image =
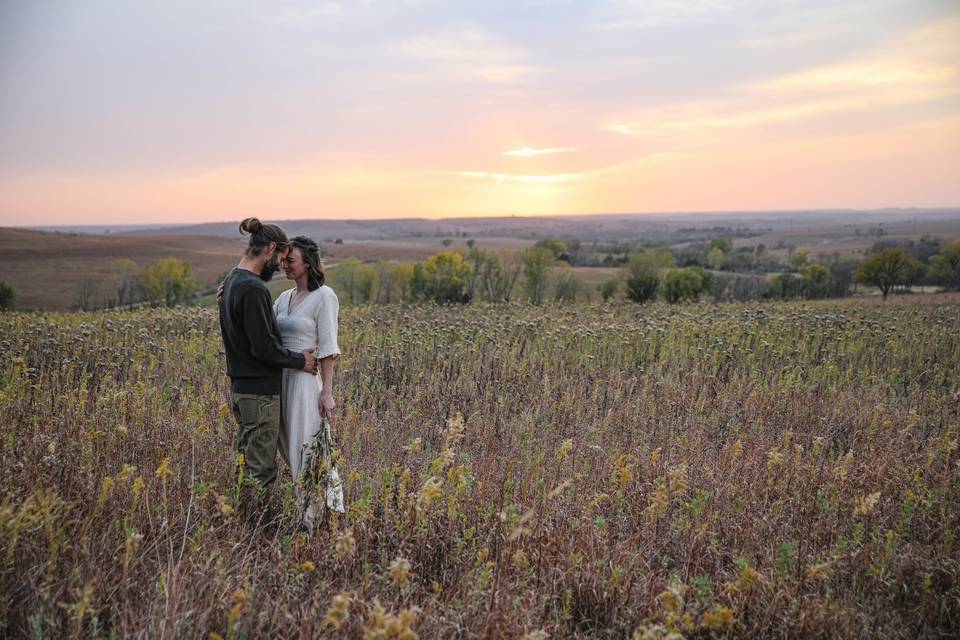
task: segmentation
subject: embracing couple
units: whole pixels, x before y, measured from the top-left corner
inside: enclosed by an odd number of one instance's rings
[[[336,406],[333,397],[334,362],[340,353],[337,342],[339,302],[333,290],[326,285],[317,243],[304,235],[288,239],[281,227],[248,217],[240,225],[240,232],[249,236],[249,243],[238,266],[228,273],[218,292],[219,319],[226,354],[227,372],[231,380],[230,405],[237,424],[238,473],[243,493],[241,507],[253,521],[263,517],[277,473],[276,453],[278,448],[292,471],[301,522],[312,530],[325,507],[343,513],[343,491],[333,458],[329,421]],[[281,267],[296,286],[283,292],[274,303],[265,284]]]

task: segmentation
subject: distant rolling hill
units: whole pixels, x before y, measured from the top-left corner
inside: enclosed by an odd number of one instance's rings
[[[16,288],[16,307],[23,310],[67,310],[76,308],[82,288],[92,289],[93,300],[99,306],[115,297],[111,262],[124,257],[133,260],[141,269],[161,258],[174,257],[191,263],[193,275],[203,290],[215,285],[221,275],[236,265],[246,245],[246,240],[233,225],[232,232],[221,237],[190,232],[171,234],[169,228],[153,235],[113,233],[102,235],[39,231],[14,228],[0,228],[0,281],[10,282]],[[324,243],[325,261],[328,265],[346,257],[356,257],[364,261],[388,258],[410,261],[420,260],[445,248],[437,237],[394,240],[347,241],[343,244]],[[478,246],[503,251],[522,249],[533,242],[508,238],[485,238],[478,241]],[[451,246],[465,248],[465,238],[458,238]]]
[[[774,252],[784,253],[797,248],[809,248],[816,256],[819,252],[861,255],[879,239],[902,240],[924,237],[960,239],[960,209],[890,209],[871,211],[754,212],[702,214],[619,214],[587,216],[353,220],[270,220],[283,226],[290,236],[305,234],[320,242],[329,265],[349,256],[368,261],[383,259],[418,261],[446,247],[464,248],[469,237],[481,248],[501,252],[518,251],[545,237],[574,238],[586,243],[593,241],[633,242],[641,240],[679,246],[725,234],[735,237],[738,245],[750,246],[761,242]],[[221,275],[236,264],[246,242],[233,222],[130,230],[113,226],[109,234],[100,233],[50,232],[22,229],[0,229],[0,280],[12,283],[17,291],[17,307],[24,309],[75,309],[82,288],[94,288],[94,300],[103,303],[115,296],[110,263],[117,258],[131,258],[142,268],[160,258],[175,257],[190,262],[201,289],[213,286]],[[882,226],[882,235],[875,233],[874,225]]]
[[[103,302],[114,296],[110,263],[117,258],[131,258],[142,268],[161,258],[174,257],[191,262],[194,276],[200,284],[209,286],[224,272],[235,265],[243,249],[243,240],[238,236],[233,239],[187,235],[154,235],[149,237],[120,235],[83,235],[4,228],[0,230],[0,279],[13,284],[16,290],[16,304],[19,309],[65,310],[75,307],[82,287],[93,287],[94,300]]]
[[[861,211],[845,210],[828,210],[623,214],[599,214],[576,216],[514,216],[428,219],[422,218],[352,220],[324,219],[263,219],[281,225],[289,235],[307,235],[321,242],[332,242],[336,240],[369,241],[442,237],[507,238],[530,240],[547,237],[568,237],[588,241],[617,241],[641,238],[658,241],[668,240],[670,234],[679,229],[693,227],[748,227],[752,229],[773,231],[847,224],[870,225],[918,219],[925,221],[960,220],[960,209],[888,209]],[[238,222],[216,222],[149,230],[132,230],[135,235],[199,235],[231,238],[237,235]]]

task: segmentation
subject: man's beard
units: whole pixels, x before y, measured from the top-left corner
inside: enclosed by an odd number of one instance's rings
[[[280,261],[275,253],[264,265],[260,275],[263,282],[269,282],[273,276],[280,268]]]

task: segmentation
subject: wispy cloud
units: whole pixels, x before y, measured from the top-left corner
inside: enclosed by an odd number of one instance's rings
[[[420,37],[406,40],[393,47],[396,53],[433,65],[459,76],[468,77],[490,83],[516,83],[533,74],[545,71],[544,67],[526,63],[527,54],[524,50],[500,43],[481,31],[469,30],[440,36]]]
[[[921,29],[889,47],[845,61],[814,67],[798,72],[740,86],[732,97],[703,101],[681,102],[642,110],[611,124],[603,126],[603,130],[636,137],[707,134],[724,129],[748,129],[752,127],[827,119],[842,114],[870,114],[901,105],[920,105],[960,95],[960,56],[955,56],[953,43],[954,26],[935,25]]]
[[[602,30],[647,29],[694,19],[717,13],[728,8],[731,2],[723,0],[621,0],[621,1],[609,3],[609,17],[601,21],[595,28]]]
[[[449,171],[443,173],[448,173],[466,178],[485,179],[494,181],[498,183],[549,184],[571,182],[581,180],[586,177],[586,173],[564,173],[541,175],[525,175],[479,171]]]
[[[675,152],[658,152],[635,158],[619,163],[594,168],[576,172],[566,172],[546,174],[521,174],[472,170],[463,171],[447,170],[432,170],[428,173],[453,175],[465,178],[489,180],[499,183],[511,183],[540,185],[549,184],[558,184],[584,181],[602,175],[627,171],[652,161],[676,157],[682,154]]]
[[[525,147],[517,149],[509,150],[502,153],[503,156],[520,157],[532,157],[544,155],[575,152],[577,148],[571,147],[558,147],[538,148]]]

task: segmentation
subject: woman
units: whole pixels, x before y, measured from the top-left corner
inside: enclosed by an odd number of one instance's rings
[[[315,354],[320,363],[320,375],[284,369],[281,401],[283,424],[280,434],[280,450],[291,469],[297,490],[298,499],[307,503],[302,517],[303,523],[312,529],[324,506],[317,502],[309,472],[315,471],[325,450],[329,453],[330,438],[328,421],[336,406],[333,396],[334,363],[340,354],[337,342],[339,301],[333,290],[324,284],[325,274],[320,260],[318,244],[306,236],[296,236],[290,242],[290,249],[283,266],[287,277],[296,282],[296,287],[283,292],[274,303],[274,311],[284,348],[299,351],[315,347]],[[335,466],[327,470],[325,497],[327,507],[340,512],[344,512],[342,487]]]

